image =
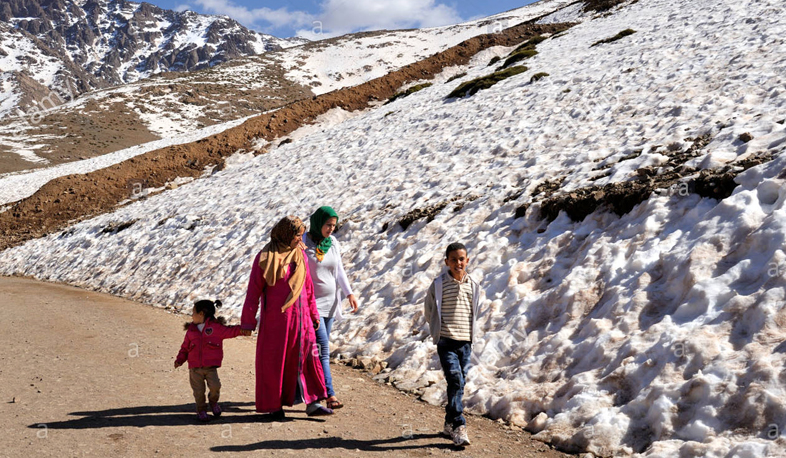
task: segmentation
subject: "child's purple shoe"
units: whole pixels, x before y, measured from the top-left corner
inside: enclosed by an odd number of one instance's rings
[[[220,417],[222,413],[222,410],[219,404],[215,403],[217,404],[212,405],[212,412],[214,417]]]
[[[334,411],[321,405],[317,403],[308,406],[306,412],[308,416],[320,416],[333,415]]]
[[[197,417],[198,415],[198,420],[202,422],[206,422],[210,420],[209,419],[206,411],[199,411]]]

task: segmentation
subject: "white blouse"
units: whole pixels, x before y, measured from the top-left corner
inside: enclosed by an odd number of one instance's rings
[[[344,297],[353,294],[341,260],[340,245],[336,238],[331,235],[332,245],[320,263],[316,258],[316,245],[306,232],[303,236],[303,240],[306,245],[306,252],[315,294],[317,307],[320,317],[341,319],[341,303]]]

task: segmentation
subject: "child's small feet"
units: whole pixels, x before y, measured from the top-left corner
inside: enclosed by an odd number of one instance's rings
[[[307,406],[306,412],[308,416],[321,416],[332,415],[334,414],[333,410],[325,407],[318,403],[312,403]]]
[[[465,424],[457,427],[453,430],[452,437],[453,441],[456,446],[463,446],[470,445],[470,441],[468,437],[466,428]]]
[[[211,406],[213,415],[215,417],[220,417],[222,413],[222,410],[220,406],[217,403]]]
[[[197,415],[199,421],[204,422],[210,421],[209,420],[209,419],[206,411],[199,411]]]

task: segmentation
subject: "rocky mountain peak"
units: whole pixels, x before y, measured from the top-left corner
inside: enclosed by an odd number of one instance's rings
[[[237,57],[259,54],[291,45],[288,41],[250,30],[228,17],[201,15],[190,11],[178,12],[163,9],[154,5],[123,0],[4,0],[0,6],[0,77],[15,86],[0,100],[2,104],[21,103],[30,97],[22,92],[21,86],[13,84],[15,73],[23,73],[29,78],[50,89],[75,93],[131,82],[162,72],[189,71],[213,66]]]

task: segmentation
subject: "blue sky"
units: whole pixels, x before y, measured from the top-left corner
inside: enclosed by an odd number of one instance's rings
[[[186,9],[205,14],[223,14],[231,17],[248,27],[258,31],[281,37],[298,35],[313,39],[318,37],[312,32],[320,32],[326,35],[337,35],[345,33],[368,30],[429,27],[450,24],[491,15],[530,4],[533,0],[358,0],[297,0],[293,1],[273,0],[260,1],[244,0],[145,0],[166,9],[182,10]]]

